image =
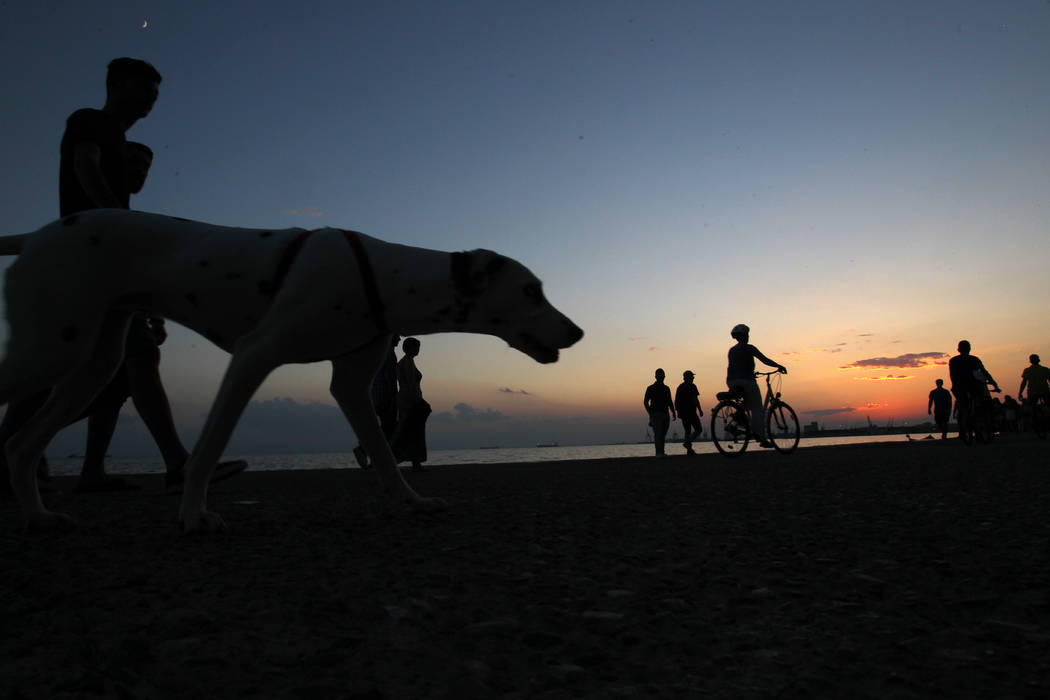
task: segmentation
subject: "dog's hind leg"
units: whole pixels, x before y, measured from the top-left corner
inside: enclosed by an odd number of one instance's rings
[[[37,485],[36,467],[47,446],[57,432],[78,418],[117,371],[123,358],[125,339],[130,315],[125,312],[113,312],[105,317],[91,356],[59,381],[41,407],[7,441],[4,447],[10,471],[11,487],[25,515],[30,530],[68,529],[74,524],[72,519],[65,515],[47,510],[42,502]]]
[[[432,511],[442,509],[447,505],[442,499],[421,497],[405,481],[396,465],[392,452],[379,424],[370,396],[371,383],[390,346],[390,336],[383,335],[359,349],[334,359],[330,390],[367,453],[372,456],[377,475],[387,496],[394,501],[406,504],[414,510]]]
[[[240,417],[252,396],[269,373],[281,364],[278,349],[262,340],[263,333],[246,336],[238,341],[198,441],[186,464],[186,477],[178,518],[182,533],[223,531],[227,527],[219,515],[206,509],[207,492],[212,473],[235,428]]]

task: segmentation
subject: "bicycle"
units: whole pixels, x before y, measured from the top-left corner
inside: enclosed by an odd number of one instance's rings
[[[976,441],[980,443],[991,443],[995,433],[991,408],[992,401],[990,394],[986,396],[971,392],[963,403],[958,403],[958,420],[960,437],[965,444],[969,445]],[[993,389],[997,394],[1000,389]]]
[[[739,389],[716,393],[719,402],[711,412],[711,438],[720,453],[731,458],[743,454],[754,434],[751,429],[749,412],[745,406],[743,394]],[[778,453],[787,454],[796,449],[800,438],[800,425],[794,410],[781,399],[779,370],[768,372],[756,372],[755,377],[764,376],[767,388],[763,405],[766,418],[766,437]],[[774,390],[771,375],[778,375],[777,386]]]

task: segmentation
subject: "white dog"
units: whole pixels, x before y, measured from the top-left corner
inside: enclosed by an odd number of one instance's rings
[[[79,416],[119,367],[130,315],[140,311],[168,318],[195,330],[233,355],[190,461],[178,518],[183,531],[224,529],[222,518],[206,509],[207,486],[212,472],[250,398],[268,374],[282,364],[331,360],[333,368],[330,390],[376,467],[387,496],[418,509],[442,508],[442,500],[421,498],[403,479],[380,429],[370,399],[370,385],[395,333],[405,336],[442,332],[468,332],[495,335],[540,363],[556,362],[559,350],[579,341],[584,332],[545,300],[539,280],[520,263],[485,249],[453,254],[384,242],[358,233],[334,229],[312,231],[239,229],[126,210],[92,210],[58,220],[31,234],[0,239],[0,252],[22,251],[8,271],[4,288],[10,332],[6,355],[0,365],[0,405],[54,387],[45,405],[6,444],[13,490],[33,529],[67,528],[73,523],[67,516],[46,510],[39,496],[34,466],[57,431]]]

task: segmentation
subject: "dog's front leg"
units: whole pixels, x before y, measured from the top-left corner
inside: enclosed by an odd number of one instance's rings
[[[223,531],[226,526],[220,515],[206,510],[207,490],[215,464],[221,456],[243,411],[254,393],[269,373],[278,365],[276,350],[257,339],[246,338],[239,341],[230,361],[200,437],[186,464],[186,479],[179,512],[179,523],[182,533]]]
[[[406,505],[416,511],[434,511],[444,509],[448,504],[441,498],[423,498],[406,482],[397,466],[392,452],[379,424],[370,396],[371,383],[389,347],[390,337],[383,335],[362,348],[332,360],[333,370],[330,390],[351,425],[362,445],[371,457],[385,494],[394,502]]]

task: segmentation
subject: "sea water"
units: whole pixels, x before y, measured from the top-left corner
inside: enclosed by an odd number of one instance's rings
[[[487,464],[537,462],[642,457],[655,455],[652,443],[625,444],[464,449],[429,449],[426,465],[431,467],[473,464]],[[253,471],[331,469],[359,468],[352,452],[334,453],[273,454],[253,455],[226,455],[224,459],[245,459]],[[107,472],[114,474],[157,474],[165,472],[163,461],[157,456],[131,458],[108,458],[106,462]],[[863,436],[801,438],[799,449],[824,445],[844,445],[877,442],[898,442],[907,440],[906,435],[873,435]],[[80,457],[50,458],[50,469],[53,476],[78,475],[82,462]],[[701,454],[718,452],[712,442],[694,442],[694,450]],[[685,454],[681,443],[668,441],[666,449],[670,456]],[[751,445],[748,450],[762,451],[757,446]]]

